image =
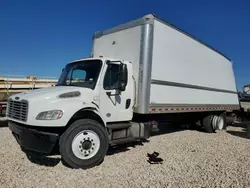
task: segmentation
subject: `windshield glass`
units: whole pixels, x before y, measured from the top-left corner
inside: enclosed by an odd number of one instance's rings
[[[57,86],[73,86],[84,87],[92,89],[94,89],[95,86],[98,79],[102,64],[102,60],[88,60],[84,61],[80,61],[68,64],[64,69],[58,81]]]

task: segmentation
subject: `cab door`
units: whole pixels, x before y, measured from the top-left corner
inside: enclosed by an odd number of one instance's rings
[[[113,62],[111,61],[105,65],[104,72],[105,72],[103,78],[101,82],[100,97],[100,111],[102,115],[106,122],[112,122],[127,121],[131,120],[133,115],[134,95],[134,83],[132,75],[132,63],[126,63],[126,68],[122,71],[122,65],[125,62]],[[122,81],[124,85],[125,83],[125,88],[122,92],[120,88],[121,75],[125,74],[126,79]]]

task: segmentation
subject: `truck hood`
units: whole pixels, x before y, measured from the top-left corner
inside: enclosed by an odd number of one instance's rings
[[[55,99],[60,95],[66,93],[76,91],[78,91],[82,94],[80,95],[93,96],[93,90],[87,88],[83,88],[68,86],[56,86],[54,87],[50,87],[39,89],[29,91],[13,95],[8,98],[10,98],[14,100],[18,98],[20,100],[26,100],[31,101],[36,99],[41,100],[51,100]]]
[[[16,101],[20,101],[24,100],[28,101],[28,108],[26,105],[26,109],[28,109],[28,112],[23,112],[21,107],[19,103],[8,103],[13,106],[14,112],[12,109],[11,113],[21,112],[22,113],[27,114],[27,118],[26,123],[18,119],[8,117],[8,119],[21,123],[25,123],[27,125],[38,126],[42,127],[46,126],[57,127],[61,127],[66,125],[73,115],[81,109],[91,107],[91,108],[96,107],[92,102],[99,97],[94,94],[98,93],[97,91],[90,89],[81,87],[63,86],[56,86],[54,87],[50,87],[21,93],[10,96],[9,99]],[[63,116],[59,119],[55,121],[41,120],[37,120],[36,118],[39,113],[51,110],[59,110],[63,111]],[[59,95],[63,94],[74,91],[78,91],[82,94],[79,96],[73,97],[59,98]]]

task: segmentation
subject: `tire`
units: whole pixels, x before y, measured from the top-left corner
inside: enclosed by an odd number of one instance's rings
[[[80,119],[73,122],[67,130],[63,134],[60,138],[59,143],[59,150],[62,157],[63,162],[67,165],[72,168],[80,168],[84,169],[91,168],[99,164],[103,161],[108,149],[109,145],[109,141],[107,133],[105,129],[101,124],[96,121],[89,119]]]
[[[212,123],[213,115],[208,115],[210,116],[205,116],[207,117],[203,118],[202,124],[204,128],[205,132],[210,133],[214,133],[215,131],[212,126]]]

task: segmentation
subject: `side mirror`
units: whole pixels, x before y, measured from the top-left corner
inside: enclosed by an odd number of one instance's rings
[[[121,91],[125,91],[127,83],[127,65],[125,64],[121,64],[120,78],[119,89]]]

